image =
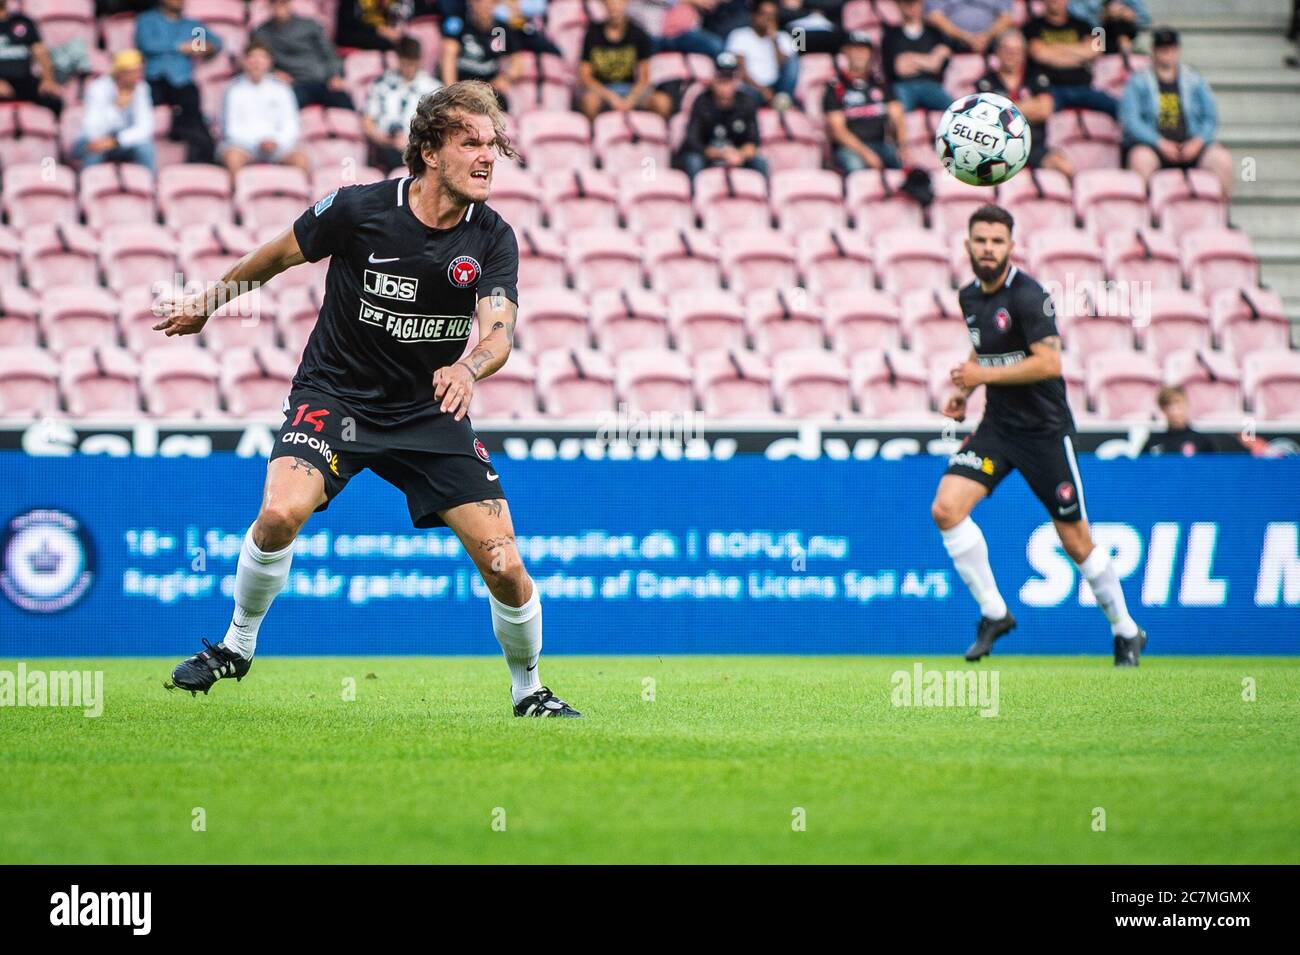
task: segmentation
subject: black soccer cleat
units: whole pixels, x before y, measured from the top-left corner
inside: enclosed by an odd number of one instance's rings
[[[170,683],[164,684],[167,689],[178,688],[191,691],[194,696],[200,690],[206,694],[219,679],[234,677],[239,682],[251,668],[252,661],[227,648],[223,644],[213,645],[204,638],[203,643],[206,649],[178,664],[173,671]]]
[[[1138,667],[1141,653],[1145,648],[1147,641],[1147,633],[1139,627],[1137,635],[1129,638],[1118,636],[1114,637],[1114,662],[1116,667]]]
[[[547,687],[543,686],[536,691],[515,704],[513,710],[515,717],[533,717],[538,718],[553,717],[580,718],[582,714],[557,697]]]
[[[977,636],[975,641],[968,649],[965,654],[965,660],[972,662],[977,661],[990,654],[995,641],[1016,627],[1016,621],[1009,611],[1002,619],[995,620],[982,616],[977,627]]]

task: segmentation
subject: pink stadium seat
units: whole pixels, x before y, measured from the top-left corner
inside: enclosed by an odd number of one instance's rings
[[[0,346],[0,418],[32,417],[58,413],[60,409],[58,383],[59,365],[47,350],[32,346]]]
[[[1248,235],[1244,232],[1236,230],[1206,229],[1185,234],[1181,237],[1184,270],[1190,279],[1192,289],[1208,302],[1215,293],[1225,289],[1253,288],[1259,285],[1260,268]]]
[[[565,244],[561,233],[526,227],[516,227],[515,231],[518,243],[520,260],[519,271],[519,288],[564,287],[568,276],[565,265]]]
[[[843,6],[842,21],[846,31],[858,30],[875,31],[884,26],[901,26],[902,18],[894,0],[850,0]]]
[[[952,176],[944,174],[932,177],[934,189],[934,203],[931,207],[930,212],[933,228],[944,233],[960,232],[964,237],[968,230],[969,217],[979,207],[993,200],[992,191],[986,187],[973,186],[961,182]]]
[[[1239,360],[1254,351],[1285,349],[1289,347],[1290,325],[1281,297],[1277,291],[1252,288],[1222,290],[1212,297],[1211,319],[1215,334],[1221,347]]]
[[[861,170],[849,174],[845,180],[845,202],[855,230],[873,233],[901,227],[924,228],[924,210],[909,194],[899,191],[905,180],[905,173],[901,170]]]
[[[154,106],[154,140],[155,164],[157,169],[186,162],[187,147],[183,142],[171,140],[170,135],[172,117],[171,108],[167,106]]]
[[[955,97],[966,95],[975,92],[975,85],[988,69],[985,57],[977,53],[957,53],[950,58],[944,73],[943,88]]]
[[[826,293],[823,298],[826,329],[835,350],[846,356],[865,349],[896,348],[902,341],[899,306],[893,295],[867,287],[862,289],[846,288]]]
[[[1202,299],[1193,293],[1180,289],[1152,290],[1149,317],[1142,338],[1148,351],[1158,358],[1180,348],[1209,349],[1211,345],[1210,311]]]
[[[694,213],[691,203],[690,179],[683,171],[657,167],[650,176],[643,170],[627,173],[617,178],[620,208],[629,229],[635,232],[645,232],[661,228],[688,229],[694,227]]]
[[[618,398],[633,412],[692,412],[694,408],[691,368],[683,353],[661,349],[633,349],[616,355],[616,381]]]
[[[25,347],[36,347],[39,342],[39,326],[40,300],[27,289],[17,285],[6,285],[0,289],[0,348]]]
[[[499,163],[494,165],[491,184],[490,206],[517,230],[540,227],[542,222],[541,188],[532,173],[515,164]]]
[[[604,6],[582,0],[553,0],[547,5],[546,18],[546,32],[563,52],[566,63],[576,63],[581,51],[583,36],[588,25],[595,22],[603,22],[605,18]]]
[[[1161,376],[1155,362],[1150,358],[1137,352],[1112,351],[1094,354],[1085,361],[1087,390],[1099,416],[1110,421],[1151,421],[1156,408],[1156,396],[1161,384]]]
[[[1164,169],[1154,172],[1148,183],[1152,213],[1163,231],[1173,236],[1178,236],[1198,229],[1227,227],[1227,205],[1220,180],[1212,172],[1202,169]]]
[[[45,291],[41,298],[39,320],[48,347],[57,352],[63,352],[79,347],[117,346],[118,332],[117,319],[119,304],[117,296],[98,286],[60,286]]]
[[[1112,231],[1146,225],[1149,219],[1145,183],[1139,174],[1130,170],[1110,169],[1087,169],[1077,173],[1074,183],[1076,212],[1086,228],[1096,237],[1102,238]]]
[[[530,352],[537,353],[554,348],[588,347],[589,336],[587,301],[579,292],[563,288],[548,289],[536,289],[529,292],[518,327],[517,340],[520,347],[526,347]]]
[[[951,283],[951,273],[943,235],[927,230],[899,228],[875,234],[875,264],[885,290],[898,293],[906,289],[948,289]]]
[[[1263,420],[1300,420],[1300,353],[1292,351],[1258,351],[1246,356],[1243,362],[1242,374],[1244,389],[1254,414]]]
[[[614,412],[614,370],[608,356],[603,352],[580,349],[556,349],[537,355],[537,384],[548,416],[569,418],[606,416]]]
[[[81,40],[88,51],[96,45],[95,8],[94,0],[24,0],[23,13],[39,23],[42,42],[48,47],[62,46],[75,38]]]
[[[1164,380],[1167,385],[1181,388],[1187,397],[1189,416],[1192,421],[1240,422],[1243,414],[1240,371],[1231,357],[1205,349],[1187,348],[1171,352],[1164,361]]]
[[[135,13],[124,13],[110,15],[99,19],[99,27],[105,49],[111,54],[115,53],[121,50],[135,48]]]
[[[531,357],[526,353],[517,350],[512,352],[509,361],[489,378],[478,383],[475,387],[472,399],[472,413],[475,419],[529,419],[537,417],[536,371]]]
[[[803,419],[826,419],[842,417],[852,412],[850,380],[845,360],[840,354],[820,349],[782,352],[773,359],[773,386],[784,417]]]
[[[1067,401],[1077,424],[1090,423],[1101,420],[1088,409],[1088,394],[1086,384],[1085,364],[1083,358],[1076,352],[1067,350],[1062,353],[1062,377],[1066,385],[1067,393]],[[981,392],[986,390],[981,388]]]
[[[618,225],[617,190],[612,180],[606,174],[590,169],[574,168],[543,177],[543,194],[550,228],[566,232],[591,228],[616,229]]]
[[[20,230],[32,225],[77,221],[74,172],[66,166],[41,163],[25,163],[6,166],[4,170],[2,199],[4,211],[11,226]]]
[[[1103,258],[1101,248],[1091,234],[1082,230],[1049,230],[1037,231],[1029,237],[1029,261],[1034,277],[1041,283],[1058,282],[1064,287],[1094,286],[1104,279]]]
[[[116,290],[139,285],[152,285],[159,282],[171,284],[176,271],[175,241],[165,228],[151,224],[115,225],[104,229],[100,254],[101,265],[109,287]]]
[[[320,289],[309,286],[298,286],[278,290],[275,314],[277,328],[285,345],[285,351],[296,358],[301,356],[307,341],[318,319],[322,297]]]
[[[261,226],[278,225],[283,228],[294,221],[311,201],[307,176],[302,170],[289,166],[255,163],[242,168],[234,182],[234,199],[241,221],[245,226],[256,228]]]
[[[998,201],[1012,213],[1021,234],[1029,235],[1041,229],[1072,229],[1075,225],[1072,187],[1068,178],[1056,170],[1026,168],[1014,177],[998,186]]]
[[[821,169],[788,169],[773,174],[771,185],[771,211],[782,231],[797,234],[810,229],[840,228],[846,225],[842,179],[838,173]]]
[[[572,69],[562,58],[552,54],[529,51],[516,54],[516,61],[520,67],[519,76],[511,88],[510,99],[511,113],[517,116],[529,111],[561,111],[569,109],[572,99]],[[440,31],[435,25],[432,35],[440,37]]]
[[[761,149],[772,173],[796,169],[816,170],[821,168],[823,148],[825,137],[821,126],[810,117],[795,108],[781,113],[773,109],[763,108],[758,111],[758,121]]]
[[[153,326],[161,320],[153,312],[154,301],[161,289],[156,289],[143,285],[123,289],[117,293],[118,307],[118,326],[127,350],[138,357],[144,352],[156,347],[173,347],[182,342],[194,342],[194,338],[168,338],[162,333],[153,330]]]
[[[868,350],[854,354],[851,365],[851,389],[858,403],[860,416],[879,419],[918,418],[926,415],[930,412],[927,379],[927,374],[916,352]]]
[[[21,246],[19,238],[15,231],[0,224],[0,287],[9,286],[15,286],[19,284],[21,272]]]
[[[300,111],[300,145],[315,169],[334,168],[354,169],[365,166],[369,150],[359,114],[350,109],[336,108],[308,107]]]
[[[519,137],[525,162],[530,170],[539,175],[549,175],[573,168],[588,168],[592,167],[591,133],[589,121],[581,114],[565,111],[537,111],[526,113],[519,118]]]
[[[276,347],[277,302],[273,292],[275,285],[253,289],[221,306],[210,316],[199,337],[208,348],[218,352],[237,347]]]
[[[812,349],[824,347],[825,337],[820,303],[816,301],[801,288],[793,290],[777,288],[756,291],[744,296],[744,304],[748,330],[759,351],[769,355],[792,349]]]
[[[737,296],[730,291],[695,289],[668,294],[669,324],[678,347],[692,352],[712,348],[742,348],[746,345],[745,312]]]
[[[725,276],[731,289],[742,294],[759,289],[790,288],[796,284],[797,276],[794,251],[788,237],[775,230],[764,229],[730,231],[720,236],[720,245]]]
[[[665,348],[669,345],[667,304],[659,293],[638,288],[605,289],[593,295],[590,308],[591,322],[596,338],[603,350],[611,354],[634,348]]]
[[[182,228],[178,239],[180,271],[190,280],[208,282],[215,280],[240,258],[255,247],[254,239],[247,230],[225,223],[216,223],[209,225],[193,225]]]
[[[642,272],[640,244],[634,236],[625,231],[609,228],[590,228],[572,233],[569,238],[568,263],[575,287],[584,292],[641,285]]]
[[[1132,74],[1146,69],[1150,63],[1150,57],[1143,55],[1130,53],[1107,54],[1097,58],[1093,63],[1092,86],[1118,98],[1122,95],[1125,85]]]
[[[646,233],[644,245],[645,270],[650,280],[651,287],[662,293],[686,289],[717,289],[721,283],[721,272],[717,239],[701,230],[670,230],[664,229]]]
[[[904,134],[906,155],[908,163],[933,172],[942,171],[942,165],[934,146],[937,129],[942,116],[941,112],[916,110],[905,114]]]
[[[770,227],[770,216],[767,197],[767,183],[761,173],[750,169],[738,168],[711,167],[701,171],[694,179],[695,208],[705,228],[716,235],[724,231],[743,229],[766,229]]]
[[[1119,169],[1121,131],[1117,122],[1105,113],[1094,111],[1070,109],[1053,113],[1047,120],[1047,141],[1050,148],[1062,152],[1079,171],[1095,169]]]
[[[598,114],[593,123],[593,144],[595,154],[603,168],[612,174],[634,169],[668,169],[671,160],[668,143],[669,135],[666,121],[656,113],[638,110],[629,112],[611,111]]]
[[[150,416],[166,418],[214,417],[220,412],[220,394],[218,385],[220,369],[215,358],[207,350],[194,348],[166,349],[158,348],[146,352],[140,362],[140,377],[146,407]]]
[[[1154,289],[1182,288],[1182,268],[1178,245],[1170,235],[1147,228],[1128,230],[1117,228],[1104,236],[1104,262],[1107,275],[1111,280],[1138,285],[1147,283]]]
[[[795,99],[803,104],[804,112],[818,122],[823,120],[822,103],[823,91],[826,84],[834,79],[836,70],[834,57],[828,53],[814,53],[804,52],[799,55],[799,72],[795,93]]]
[[[28,285],[43,291],[58,285],[98,285],[98,273],[96,259],[98,244],[93,234],[83,227],[72,224],[50,224],[31,227],[22,231],[22,259]]]
[[[0,102],[0,167],[7,169],[15,165],[26,163],[39,163],[48,157],[57,155],[59,136],[58,122],[52,112],[44,107],[25,102]]]
[[[957,295],[950,291],[931,288],[911,288],[900,295],[900,326],[912,350],[922,354],[970,347],[969,333],[959,306]]]
[[[875,277],[869,237],[865,233],[846,229],[806,229],[797,236],[797,263],[802,280],[811,291],[818,294],[843,289],[859,289],[875,287]]]
[[[79,175],[79,204],[91,229],[101,230],[115,223],[152,223],[155,218],[155,187],[153,178],[147,168],[133,164],[109,164],[105,163],[84,168]]]
[[[89,418],[99,416],[137,416],[140,411],[140,397],[137,362],[127,351],[111,347],[74,349],[63,356],[60,372],[60,384],[69,413],[75,417]]]
[[[695,379],[696,391],[704,414],[711,417],[730,418],[767,417],[772,415],[771,367],[763,356],[748,351],[715,349],[698,353],[695,357]]]
[[[1085,356],[1098,352],[1131,350],[1136,346],[1134,322],[1131,310],[1114,307],[1121,303],[1108,301],[1098,302],[1091,290],[1085,289],[1071,299],[1063,293],[1053,296],[1057,314],[1057,322],[1065,347],[1075,354]]]

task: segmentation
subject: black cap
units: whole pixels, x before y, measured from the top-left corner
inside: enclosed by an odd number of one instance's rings
[[[854,30],[847,34],[843,43],[844,46],[863,46],[874,49],[875,45],[870,34],[866,31],[862,30]]]
[[[733,74],[737,71],[739,64],[736,56],[732,53],[724,50],[717,55],[715,59],[715,71],[719,74]]]
[[[1152,34],[1152,42],[1153,48],[1175,46],[1179,46],[1179,34],[1174,28],[1162,27],[1154,30]]]

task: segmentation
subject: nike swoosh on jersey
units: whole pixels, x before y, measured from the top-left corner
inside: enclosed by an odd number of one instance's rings
[[[372,251],[369,256],[368,261],[372,264],[380,264],[398,261],[401,257],[396,257],[377,259]]]
[[[487,480],[492,481],[499,480],[499,474],[487,474]]]

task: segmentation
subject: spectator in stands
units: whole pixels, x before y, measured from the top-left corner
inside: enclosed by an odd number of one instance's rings
[[[868,33],[855,30],[847,36],[842,48],[847,67],[825,86],[822,105],[829,139],[833,148],[836,167],[845,174],[864,169],[900,168],[902,164],[902,145],[905,141],[904,112],[890,84],[877,78],[873,62],[875,48]]]
[[[604,0],[608,18],[602,23],[589,24],[584,38],[578,76],[583,88],[580,101],[580,109],[590,119],[606,109],[622,111],[638,109],[649,92],[649,61],[651,54],[651,41],[649,35],[627,16],[627,0]]]
[[[61,88],[55,80],[55,74],[49,53],[34,22],[22,13],[12,11],[7,0],[0,0],[0,101],[30,102],[46,107],[59,116],[63,105]],[[39,70],[38,77],[33,67]]]
[[[352,109],[353,104],[344,84],[342,62],[327,37],[319,20],[293,14],[290,0],[270,0],[271,17],[253,31],[250,39],[266,46],[271,52],[276,78],[292,87],[300,108],[310,105]]]
[[[1234,177],[1233,161],[1227,149],[1215,140],[1218,126],[1217,107],[1209,86],[1200,75],[1180,62],[1179,36],[1173,29],[1161,28],[1153,32],[1152,67],[1131,75],[1123,93],[1120,114],[1128,167],[1147,177],[1159,168],[1207,168],[1220,179],[1226,196],[1231,194]]]
[[[733,30],[727,37],[726,49],[738,58],[741,80],[762,99],[763,103],[778,109],[786,109],[791,105],[798,78],[798,57],[792,36],[778,28],[778,0],[755,0],[750,24]]]
[[[1160,389],[1157,398],[1157,403],[1166,420],[1166,431],[1162,433],[1151,433],[1141,453],[1154,455],[1173,454],[1192,456],[1198,453],[1210,453],[1226,450],[1242,451],[1242,447],[1224,447],[1214,436],[1197,432],[1190,427],[1186,394],[1181,388],[1169,386]]]
[[[135,163],[153,169],[154,163],[153,140],[153,105],[148,85],[143,80],[143,58],[137,49],[119,51],[112,60],[111,75],[100,76],[86,87],[85,108],[80,132],[71,154],[83,167],[105,162]]]
[[[401,0],[339,0],[336,20],[335,45],[342,49],[363,49],[392,50],[402,35],[402,18],[408,7]]]
[[[1045,15],[1029,20],[1024,29],[1033,69],[1043,71],[1050,81],[1056,110],[1081,109],[1101,111],[1115,118],[1118,110],[1117,101],[1107,93],[1091,88],[1092,62],[1103,52],[1103,46],[1092,33],[1093,27],[1086,21],[1070,15],[1067,8],[1067,0],[1045,0]]]
[[[712,11],[717,5],[717,0],[632,0],[632,16],[651,34],[654,53],[666,52],[697,53],[713,59],[725,48],[723,39],[703,27],[704,14]]]
[[[1072,0],[1069,4],[1069,14],[1105,31],[1105,53],[1110,54],[1131,51],[1138,32],[1150,26],[1150,17],[1144,0]]]
[[[1054,169],[1071,178],[1074,174],[1074,166],[1064,154],[1048,149],[1046,123],[1054,108],[1050,80],[1041,70],[1031,69],[1027,59],[1025,38],[1019,30],[1012,28],[1003,32],[996,40],[992,50],[996,57],[997,67],[988,71],[976,82],[976,91],[1001,95],[1014,102],[1030,125],[1031,151],[1027,164],[1032,168]]]
[[[899,0],[898,6],[903,19],[902,25],[886,27],[882,40],[882,52],[884,75],[892,84],[905,112],[921,109],[944,111],[954,99],[942,86],[943,74],[952,51],[943,34],[923,21],[921,0]]]
[[[308,171],[310,166],[306,155],[297,149],[299,132],[298,107],[291,87],[271,75],[272,57],[269,48],[257,41],[250,41],[244,55],[244,73],[232,81],[226,91],[223,111],[221,157],[232,177],[250,162],[288,164]]]
[[[760,139],[757,118],[759,103],[758,97],[741,87],[738,60],[731,52],[725,51],[715,59],[715,73],[707,87],[695,100],[689,116],[680,161],[681,166],[692,178],[704,168],[712,166],[751,168],[768,175],[766,161],[758,153]]]
[[[145,76],[149,83],[153,104],[170,106],[172,110],[170,139],[187,143],[187,162],[213,162],[214,144],[201,108],[199,91],[193,80],[193,62],[213,58],[222,48],[221,39],[200,21],[183,16],[184,0],[160,0],[160,6],[140,15],[136,21],[136,46],[145,58]]]
[[[548,0],[500,0],[494,8],[494,17],[497,23],[509,27],[513,50],[520,51],[546,53],[563,57],[562,52],[543,31]],[[467,0],[439,0],[434,6],[444,21],[453,17],[463,23],[466,17]],[[415,15],[421,14],[421,3],[417,0],[415,7]]]
[[[440,88],[442,84],[420,67],[422,48],[418,40],[410,36],[400,39],[397,46],[398,65],[396,70],[389,70],[375,82],[370,91],[362,120],[364,131],[370,143],[375,166],[387,171],[402,165],[411,120],[421,97]]]
[[[519,64],[512,55],[516,49],[514,32],[496,23],[494,16],[494,0],[468,0],[465,18],[446,17],[442,24],[441,80],[446,86],[460,80],[477,79],[490,83],[495,90],[502,109],[508,110],[508,93],[519,72]]]
[[[802,42],[799,48],[800,55],[812,53],[839,54],[845,38],[842,23],[844,0],[780,0],[779,21],[780,28],[793,36],[799,36]]]
[[[954,51],[984,54],[990,52],[994,40],[1014,25],[1011,0],[925,0],[924,9],[925,22],[943,34],[946,42]]]

